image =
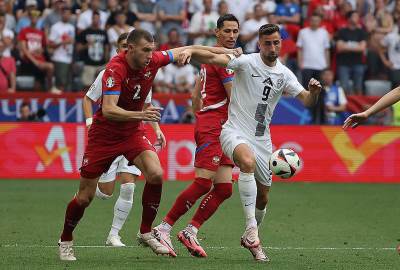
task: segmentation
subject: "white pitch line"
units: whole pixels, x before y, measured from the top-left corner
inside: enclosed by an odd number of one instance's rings
[[[396,248],[388,247],[282,247],[264,246],[263,248],[274,250],[388,250],[392,251],[397,249]],[[0,248],[55,248],[59,246],[55,245],[25,245],[13,244],[11,245],[0,245]],[[110,246],[98,245],[93,245],[89,246],[85,245],[76,245],[75,248],[115,248]],[[206,246],[205,249],[240,249],[243,247],[222,247]],[[124,248],[143,248],[140,246],[127,246]]]

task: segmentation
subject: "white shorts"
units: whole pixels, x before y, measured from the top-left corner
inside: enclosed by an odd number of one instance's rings
[[[110,182],[115,180],[118,173],[124,172],[139,176],[141,175],[141,171],[135,166],[134,165],[130,166],[128,166],[128,160],[122,155],[116,158],[111,165],[108,171],[107,172],[102,174],[99,180],[100,183],[105,183]]]
[[[235,149],[238,145],[243,143],[249,146],[253,152],[255,156],[256,162],[255,177],[258,182],[266,186],[271,186],[272,182],[272,173],[269,168],[269,162],[272,152],[272,145],[271,140],[256,140],[254,137],[252,138],[239,130],[230,128],[223,128],[219,137],[223,152],[234,162],[233,155]]]

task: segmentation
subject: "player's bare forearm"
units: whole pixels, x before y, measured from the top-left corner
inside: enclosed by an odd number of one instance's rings
[[[86,119],[91,118],[93,116],[92,103],[93,102],[86,94],[83,99],[83,109],[84,115]]]
[[[193,112],[197,112],[198,111],[202,108],[201,95],[201,82],[200,78],[197,78],[196,81],[193,91],[191,95],[192,105]]]
[[[322,87],[319,81],[313,78],[311,79],[310,80],[308,86],[308,92],[307,90],[303,90],[297,97],[301,100],[306,107],[311,107],[315,105],[317,103],[319,95],[321,91]]]
[[[312,94],[309,90],[308,93],[303,101],[303,104],[307,107],[311,107],[315,105],[317,103],[319,94],[313,93]]]
[[[400,86],[398,86],[386,94],[373,105],[368,109],[364,112],[366,113],[368,117],[375,114],[380,111],[390,106],[399,101],[400,101]]]

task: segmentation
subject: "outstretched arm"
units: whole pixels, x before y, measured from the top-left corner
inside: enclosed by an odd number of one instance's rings
[[[386,94],[373,105],[368,109],[363,112],[349,116],[345,121],[343,125],[343,129],[346,129],[351,126],[353,128],[357,127],[358,125],[366,120],[371,116],[388,107],[399,101],[400,101],[400,86],[398,86]]]
[[[318,100],[318,97],[320,93],[322,87],[319,81],[313,78],[309,81],[308,88],[308,92],[307,90],[303,90],[298,96],[297,94],[297,98],[299,98],[305,106],[310,107],[316,104]]]

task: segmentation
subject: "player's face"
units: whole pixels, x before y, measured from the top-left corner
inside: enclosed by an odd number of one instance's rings
[[[239,35],[239,27],[236,21],[224,21],[223,27],[220,29],[217,28],[216,31],[217,43],[222,46],[226,48],[234,48],[236,42]]]
[[[152,57],[152,54],[155,48],[155,46],[154,42],[150,42],[146,40],[143,38],[136,44],[128,44],[128,54],[131,56],[135,66],[138,68],[143,68],[149,64]]]
[[[266,59],[270,62],[274,62],[279,56],[281,48],[281,37],[279,32],[276,32],[270,35],[262,35],[259,40],[258,43],[262,57]]]

